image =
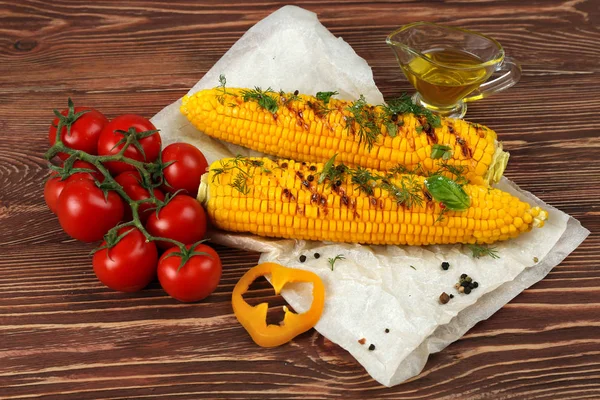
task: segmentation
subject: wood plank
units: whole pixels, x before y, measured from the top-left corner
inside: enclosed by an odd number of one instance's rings
[[[69,95],[78,103],[93,105],[112,117],[126,112],[150,116],[183,95],[250,26],[285,3],[281,1],[210,2],[198,1],[91,1],[3,1],[0,13],[0,260],[0,388],[0,398],[97,399],[146,398],[194,399],[199,398],[354,398],[451,399],[600,399],[600,269],[596,261],[600,258],[600,138],[595,117],[600,110],[600,10],[594,0],[502,1],[346,1],[322,2],[311,0],[293,2],[318,13],[322,22],[335,34],[343,37],[373,68],[375,80],[387,98],[410,90],[383,38],[401,24],[418,20],[434,21],[484,32],[498,39],[509,54],[522,62],[523,78],[517,86],[492,98],[469,105],[468,118],[496,129],[512,156],[506,176],[545,201],[579,219],[593,234],[545,278],[442,352],[431,356],[423,374],[391,390],[378,385],[347,352],[311,330],[283,347],[267,350],[255,346],[231,313],[231,289],[247,268],[257,263],[258,254],[218,246],[225,268],[219,289],[204,302],[188,305],[169,299],[156,282],[138,294],[120,294],[107,289],[95,279],[88,254],[93,246],[73,241],[61,231],[56,218],[45,208],[42,193],[46,170],[42,155],[47,147],[47,131],[53,108],[63,108]],[[264,282],[252,292],[251,301],[284,304]]]

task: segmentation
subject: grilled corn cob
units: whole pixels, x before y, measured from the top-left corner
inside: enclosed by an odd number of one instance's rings
[[[453,243],[490,243],[515,237],[535,226],[542,227],[549,213],[537,207],[533,207],[504,191],[475,185],[464,185],[464,193],[468,202],[463,212],[449,210],[450,202],[440,203],[428,182],[437,176],[424,177],[410,174],[394,174],[380,175],[375,171],[361,168],[351,169],[340,165],[298,162],[291,160],[272,160],[265,158],[245,158],[237,157],[214,162],[202,178],[198,198],[206,207],[213,224],[218,228],[229,231],[254,233],[262,236],[371,244],[398,244],[419,245]]]
[[[500,180],[508,160],[508,153],[503,151],[494,131],[477,124],[434,116],[426,110],[413,104],[408,96],[381,106],[369,106],[363,98],[353,102],[342,101],[337,99],[264,91],[221,87],[202,91],[190,96],[184,96],[181,110],[196,128],[210,136],[275,156],[309,162],[324,162],[337,153],[337,160],[351,166],[359,166],[387,171],[399,165],[427,173],[435,171],[442,165],[464,169],[466,177],[471,183],[485,185]]]

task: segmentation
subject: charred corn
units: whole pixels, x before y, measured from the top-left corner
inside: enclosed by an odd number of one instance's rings
[[[461,187],[450,181],[455,187],[437,187],[439,175],[424,177],[411,174],[381,174],[375,171],[361,168],[351,169],[342,165],[299,162],[288,160],[273,161],[266,158],[244,158],[239,157],[216,161],[202,178],[198,198],[205,206],[212,222],[217,228],[234,232],[246,232],[271,237],[373,244],[397,244],[420,245],[454,243],[491,243],[515,237],[535,226],[542,227],[549,213],[534,207],[501,190],[468,184]],[[450,189],[455,190],[457,194],[447,195]]]
[[[313,96],[262,91],[258,89],[234,89],[219,87],[184,97],[181,110],[197,129],[212,137],[275,156],[309,162],[325,162],[335,154],[339,154],[337,160],[348,165],[387,171],[400,165],[408,170],[428,174],[441,168],[465,170],[464,174],[471,183],[485,185],[500,180],[508,160],[508,153],[504,152],[494,131],[478,124],[434,116],[426,110],[413,104],[408,96],[381,106],[370,106],[362,97],[354,102],[343,101],[321,95]]]

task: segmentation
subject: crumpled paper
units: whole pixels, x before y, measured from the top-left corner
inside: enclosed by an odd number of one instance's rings
[[[263,253],[260,260],[313,271],[320,276],[326,286],[326,305],[322,316],[315,329],[351,353],[377,382],[390,387],[420,373],[430,353],[437,352],[459,338],[479,321],[486,319],[523,290],[541,279],[581,243],[589,233],[577,220],[550,206],[504,178],[497,186],[531,203],[535,203],[549,212],[549,220],[544,228],[532,230],[516,239],[495,245],[501,258],[472,258],[469,248],[459,245],[431,246],[378,246],[270,239],[247,234],[211,233],[213,242]],[[370,103],[382,103],[382,96],[374,83],[370,67],[340,38],[336,38],[320,24],[315,14],[294,6],[286,6],[255,24],[189,92],[217,86],[219,74],[225,74],[229,87],[250,87],[259,86],[313,94],[318,91],[337,90],[341,98],[354,99],[363,94]],[[254,155],[258,153],[212,139],[197,131],[179,111],[179,100],[157,114],[151,121],[160,129],[164,142],[186,141],[199,147],[210,162],[237,154]],[[292,283],[284,288],[282,295],[297,312],[308,310],[312,299],[309,285]],[[460,295],[453,287],[463,272],[471,276],[480,284],[470,295]],[[441,305],[438,299],[442,291],[456,295],[448,304]],[[346,258],[336,262],[333,271],[327,260],[341,254]],[[439,265],[446,260],[452,267],[444,272]],[[305,263],[298,261],[301,254],[308,256]],[[313,255],[317,252],[322,256],[317,259]]]

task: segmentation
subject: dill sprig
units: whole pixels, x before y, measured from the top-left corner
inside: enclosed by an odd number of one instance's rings
[[[472,256],[475,258],[480,258],[484,256],[488,256],[494,259],[498,259],[500,257],[495,247],[489,247],[485,245],[475,244],[467,244],[467,246],[472,252]]]
[[[328,262],[332,271],[334,270],[334,266],[337,260],[344,260],[345,258],[343,255],[339,254],[332,258],[328,258]]]
[[[279,94],[284,104],[290,103],[294,101],[300,101],[301,99],[299,96],[297,91],[291,94],[286,93],[282,90],[280,90]]]
[[[247,184],[247,175],[246,175],[241,171],[239,172],[238,172],[233,182],[228,185],[237,190],[241,193],[245,195],[249,195],[250,189]]]
[[[356,169],[351,171],[351,182],[357,185],[356,191],[357,190],[361,191],[371,197],[374,193],[374,189],[377,185],[377,181],[382,179],[382,177],[371,173],[365,168],[359,167]]]
[[[216,97],[218,102],[222,105],[224,105],[225,95],[228,94],[226,88],[226,79],[225,77],[222,73],[219,77],[219,86],[216,88],[222,90],[222,94],[220,94]]]
[[[329,108],[325,103],[308,101],[307,104],[314,112],[316,116],[322,118],[326,117],[329,113],[335,109],[336,108]]]
[[[403,175],[398,185],[386,180],[379,185],[381,189],[386,190],[395,200],[397,204],[406,206],[408,208],[412,208],[414,205],[421,206],[423,202],[423,198],[421,195],[422,191],[422,187],[413,175]]]
[[[388,101],[387,104],[381,106],[386,118],[390,118],[394,115],[409,113],[411,113],[417,116],[421,116],[425,117],[428,123],[434,128],[441,127],[441,118],[425,108],[414,103],[409,95],[405,93],[399,97]]]
[[[275,93],[270,87],[264,91],[259,87],[255,87],[254,89],[246,90],[241,91],[242,96],[244,102],[253,101],[257,103],[262,108],[272,113],[276,113],[278,109],[278,104],[276,99],[272,97],[272,94]]]
[[[421,163],[418,163],[413,169],[409,168],[401,164],[399,164],[393,167],[389,170],[389,174],[393,176],[396,175],[401,174],[422,175],[426,175]]]
[[[359,137],[359,143],[366,142],[367,148],[370,151],[376,142],[378,137],[381,133],[381,130],[379,126],[380,120],[375,108],[369,105],[366,101],[365,97],[362,94],[361,97],[345,109],[351,113],[351,117],[346,117],[346,129],[348,129],[350,133],[357,133]],[[355,125],[359,126],[357,131]]]
[[[458,185],[463,186],[469,183],[469,180],[464,175],[467,171],[467,167],[463,165],[451,165],[444,162],[439,164],[439,169],[429,175],[441,174],[447,172],[454,176],[454,180]]]

